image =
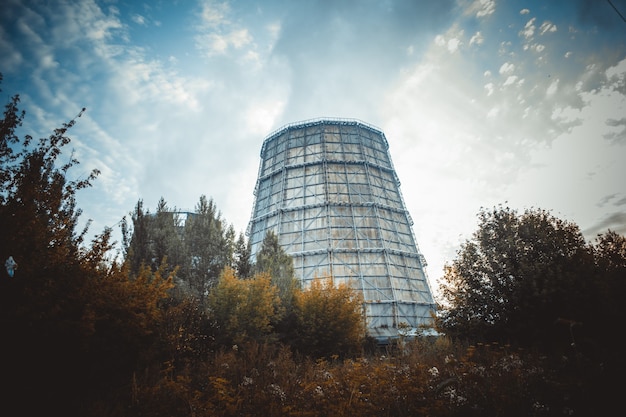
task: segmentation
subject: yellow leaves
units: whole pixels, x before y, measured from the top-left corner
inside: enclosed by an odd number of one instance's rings
[[[314,280],[308,290],[297,292],[295,298],[295,310],[297,319],[300,344],[300,350],[310,354],[322,356],[342,355],[356,351],[360,347],[365,335],[365,325],[362,299],[356,291],[344,284],[334,285],[332,278]]]
[[[249,340],[260,340],[267,339],[273,330],[272,323],[274,319],[280,313],[280,302],[277,288],[271,285],[271,277],[265,273],[257,274],[251,279],[238,279],[233,269],[227,267],[223,272],[218,283],[209,296],[209,308],[221,328],[223,336],[232,343],[242,343]]]

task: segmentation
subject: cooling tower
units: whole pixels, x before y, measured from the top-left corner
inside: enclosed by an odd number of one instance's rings
[[[265,233],[270,229],[276,234],[283,249],[293,257],[296,275],[305,289],[312,280],[332,276],[335,283],[348,283],[363,294],[369,334],[383,342],[398,335],[398,326],[415,329],[432,322],[431,313],[435,307],[425,270],[425,263],[414,238],[411,218],[404,204],[399,181],[391,160],[385,135],[377,128],[356,120],[323,119],[287,125],[270,134],[263,142],[253,210],[247,232],[251,245],[253,257],[260,250]]]

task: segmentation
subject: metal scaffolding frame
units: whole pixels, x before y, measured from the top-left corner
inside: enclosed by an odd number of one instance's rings
[[[286,125],[272,133],[263,142],[257,182],[254,190],[255,200],[247,231],[254,258],[268,229],[275,232],[281,245],[293,258],[296,275],[306,289],[312,280],[332,276],[335,283],[346,283],[361,291],[364,300],[368,328],[371,335],[379,339],[397,336],[400,324],[414,328],[431,323],[435,306],[425,269],[424,257],[419,251],[412,228],[413,222],[406,208],[399,181],[390,157],[388,141],[381,130],[363,122],[351,119],[318,119]]]

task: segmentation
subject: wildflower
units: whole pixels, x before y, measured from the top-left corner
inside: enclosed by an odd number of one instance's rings
[[[279,398],[282,403],[286,400],[286,394],[278,384],[271,383],[268,387],[268,389],[269,393]]]
[[[430,376],[437,377],[439,375],[439,371],[438,371],[437,367],[432,367],[428,372],[432,375]]]

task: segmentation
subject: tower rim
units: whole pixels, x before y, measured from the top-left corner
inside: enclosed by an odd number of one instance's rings
[[[321,125],[347,125],[358,126],[372,131],[380,135],[383,139],[386,150],[389,147],[388,142],[382,129],[379,127],[356,118],[318,117],[289,123],[281,126],[269,133],[264,139],[260,154],[262,158],[266,145],[269,141],[293,129],[299,129],[312,126]]]

